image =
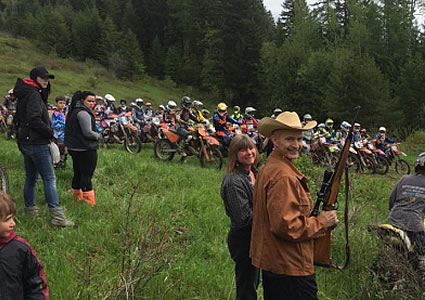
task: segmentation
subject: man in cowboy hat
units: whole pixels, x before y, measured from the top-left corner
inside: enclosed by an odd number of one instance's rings
[[[298,158],[303,147],[303,131],[316,127],[317,121],[309,121],[303,126],[297,113],[286,111],[278,115],[276,119],[265,117],[259,123],[258,130],[263,135],[271,138],[274,148],[267,161],[259,173],[256,182],[254,192],[253,223],[251,239],[250,254],[253,265],[263,270],[263,288],[265,300],[284,299],[317,299],[317,287],[314,274],[313,255],[313,239],[322,235],[325,228],[335,226],[338,222],[336,211],[324,211],[317,217],[310,216],[313,207],[312,199],[307,186],[307,178],[293,165],[293,160]]]

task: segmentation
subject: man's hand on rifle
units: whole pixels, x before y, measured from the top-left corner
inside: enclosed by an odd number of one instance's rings
[[[320,215],[325,216],[327,220],[327,227],[332,227],[330,228],[336,227],[336,226],[339,222],[337,215],[337,214],[336,210],[324,211],[323,209],[320,213]]]

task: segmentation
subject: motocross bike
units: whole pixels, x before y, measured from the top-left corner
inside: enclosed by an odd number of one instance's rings
[[[193,137],[186,142],[181,147],[181,137],[177,132],[170,128],[162,127],[159,130],[160,139],[154,143],[154,153],[157,158],[161,160],[172,160],[176,153],[182,154],[183,152],[190,156],[196,156],[199,158],[201,166],[205,168],[211,167],[212,168],[221,169],[223,164],[223,157],[219,149],[219,143],[217,139],[208,135],[207,131],[201,126],[195,128],[189,134]]]
[[[321,136],[314,139],[310,145],[310,150],[311,156],[313,163],[318,164],[325,167],[331,167],[335,166],[337,159],[338,155],[337,154],[340,150],[338,144],[328,143],[325,137]]]
[[[138,136],[138,132],[136,126],[130,123],[127,116],[121,116],[113,115],[109,118],[100,122],[101,126],[98,126],[98,131],[102,134],[104,147],[108,144],[118,143],[120,144],[124,144],[124,148],[131,153],[139,153],[141,150],[141,142]]]
[[[0,192],[7,193],[8,193],[9,187],[8,177],[6,172],[2,165],[0,163]]]
[[[362,142],[358,141],[353,143],[353,147],[354,151],[350,151],[348,161],[351,167],[355,172],[359,172],[367,174],[372,174],[376,172],[376,166],[374,160],[371,158],[372,152],[364,146]]]
[[[410,166],[408,162],[401,158],[401,156],[407,157],[406,153],[398,149],[398,147],[397,146],[401,143],[397,143],[395,144],[388,144],[387,146],[386,157],[389,161],[390,164],[394,163],[395,169],[396,172],[400,175],[406,175],[410,174]]]
[[[158,134],[158,127],[160,126],[160,122],[159,118],[155,117],[154,117],[144,125],[143,128],[139,129],[139,138],[142,143],[151,143],[149,142],[155,143],[155,141],[159,139]]]
[[[400,293],[404,296],[411,296],[403,299],[416,299],[412,294],[421,294],[421,277],[418,271],[418,266],[419,260],[414,248],[414,244],[410,240],[406,232],[389,224],[380,224],[378,225],[368,225],[368,231],[375,234],[379,239],[379,249],[376,257],[371,267],[372,274],[383,289],[389,295],[394,296],[395,292]]]
[[[372,153],[370,156],[373,160],[375,164],[376,168],[376,173],[381,175],[385,175],[388,172],[389,168],[389,163],[385,156],[384,152],[382,150],[375,147],[375,140],[370,140],[372,141],[365,141],[363,142],[366,146]]]

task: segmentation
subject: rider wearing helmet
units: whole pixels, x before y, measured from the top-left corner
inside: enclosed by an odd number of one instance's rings
[[[361,132],[360,134],[361,125],[358,123],[354,123],[353,128],[353,142],[357,142],[361,141]]]
[[[142,98],[138,98],[134,101],[136,102],[131,103],[131,117],[133,122],[138,129],[142,129],[143,128],[145,124],[144,117],[144,113],[143,109],[144,101]]]
[[[414,249],[418,263],[417,270],[423,281],[425,278],[425,238],[423,212],[425,209],[425,151],[418,155],[414,164],[415,168],[415,175],[406,175],[401,178],[394,188],[390,196],[389,201],[390,214],[388,219],[390,224],[406,232],[411,242],[414,246]]]
[[[325,123],[325,127],[322,130],[323,134],[326,139],[327,143],[332,143],[334,140],[336,136],[336,133],[333,127],[333,125],[334,123],[332,119],[328,118]]]
[[[106,106],[105,113],[108,117],[109,116],[113,114],[118,114],[118,111],[115,106],[115,101],[116,101],[114,97],[110,94],[106,94],[104,97],[104,98],[106,101]]]
[[[177,105],[175,101],[171,100],[169,100],[166,106],[166,110],[164,114],[164,122],[170,126],[174,126],[174,125],[176,122],[176,115]]]
[[[251,136],[253,135],[257,136],[255,134],[257,126],[258,126],[258,121],[255,119],[254,114],[256,111],[256,109],[252,107],[246,107],[244,116],[242,120],[242,124],[246,126],[242,127],[242,132],[245,133],[246,133]]]
[[[205,119],[209,119],[210,111],[206,109],[202,109],[201,111],[203,116],[204,116]]]
[[[94,109],[94,113],[96,117],[98,120],[103,118],[104,117],[104,113],[106,109],[106,108],[103,97],[98,95],[97,94],[95,98],[96,100],[96,105]]]
[[[303,131],[303,138],[304,142],[308,145],[310,145],[314,134],[314,129],[309,129],[311,130],[307,130]],[[311,115],[307,113],[303,117],[302,126],[304,126],[309,122],[313,120]]]
[[[385,153],[387,152],[388,148],[386,145],[387,144],[394,144],[395,142],[395,141],[389,138],[386,133],[386,128],[384,127],[380,127],[376,136],[375,141],[376,139],[375,144],[376,148],[381,150]]]
[[[194,100],[192,103],[191,112],[198,120],[200,124],[201,123],[205,120],[205,118],[202,113],[202,108],[203,104],[202,102],[198,100]],[[190,122],[193,122],[191,119]]]
[[[241,115],[241,110],[240,106],[235,105],[233,108],[233,114],[230,116],[234,119],[238,121],[242,119],[243,117],[242,113]]]
[[[5,112],[12,111],[16,111],[17,103],[17,99],[12,88],[8,92],[8,93],[4,98],[3,104],[0,107]]]
[[[129,107],[127,105],[127,100],[125,99],[121,99],[120,101],[120,105],[117,110],[118,110],[119,115],[120,114],[124,114],[129,111]]]
[[[150,122],[153,117],[155,116],[154,112],[152,108],[152,103],[150,102],[146,102],[145,106],[144,115],[145,121]]]
[[[228,115],[227,110],[228,106],[224,103],[222,102],[217,105],[217,110],[213,115],[213,124],[217,135],[222,137],[224,141],[230,142],[231,138],[230,133],[227,127],[227,122],[235,124],[239,124],[239,122]]]
[[[160,119],[160,123],[164,123],[164,117],[166,110],[165,106],[161,104],[160,106],[159,104],[159,108],[157,114],[156,112],[156,116]]]
[[[336,140],[341,141],[346,139],[351,128],[351,124],[349,122],[345,121],[344,121],[340,124],[340,128],[336,133]]]
[[[277,108],[275,109],[274,109],[273,113],[271,117],[271,118],[276,119],[278,115],[282,113],[283,111],[281,110],[283,109]]]
[[[187,96],[183,96],[181,100],[180,109],[176,113],[176,132],[182,137],[179,141],[179,146],[181,147],[182,159],[187,155],[184,150],[184,143],[189,141],[193,137],[189,133],[188,129],[190,120],[194,121],[195,123],[199,123],[198,119],[191,113],[190,109],[192,104],[192,100]]]

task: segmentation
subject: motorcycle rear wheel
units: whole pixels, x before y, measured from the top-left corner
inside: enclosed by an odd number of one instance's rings
[[[364,173],[369,175],[375,173],[376,171],[376,167],[375,163],[371,157],[367,156],[363,157],[365,164],[363,167],[363,171]]]
[[[156,157],[160,160],[166,161],[167,160],[172,160],[176,152],[175,148],[168,139],[160,139],[155,143],[154,148],[154,153]]]
[[[201,150],[199,158],[200,160],[201,167],[206,168],[218,169],[219,171],[222,167],[223,163],[223,158],[222,154],[218,148],[212,147],[206,147],[205,151],[207,151],[208,157],[209,159],[206,158],[204,151]]]
[[[359,172],[361,171],[361,163],[359,159],[356,155],[350,153],[348,157],[347,164],[350,171]]]
[[[124,146],[126,150],[130,153],[138,153],[141,151],[141,147],[142,147],[140,139],[135,135],[133,134],[129,135],[128,135],[124,142]]]
[[[395,161],[395,168],[396,172],[400,175],[406,175],[410,174],[410,166],[408,162],[402,159],[399,159]]]
[[[4,168],[0,165],[0,191],[6,193],[8,193],[9,187],[8,177],[6,172]]]

